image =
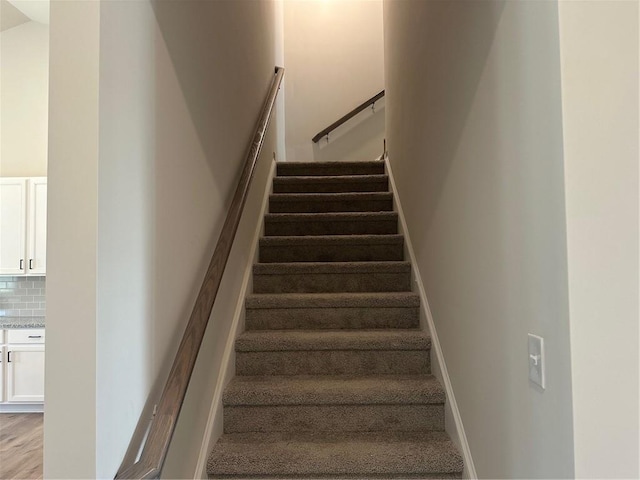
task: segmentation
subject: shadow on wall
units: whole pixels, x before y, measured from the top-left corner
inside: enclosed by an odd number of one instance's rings
[[[153,0],[152,6],[162,36],[167,48],[194,126],[198,133],[200,144],[211,167],[214,180],[225,191],[235,182],[228,181],[239,176],[243,158],[259,113],[258,109],[247,109],[247,105],[261,104],[265,97],[273,71],[273,65],[265,69],[262,51],[255,48],[255,42],[246,41],[247,34],[238,35],[238,32],[264,32],[264,19],[272,16],[270,2],[246,2],[224,1],[205,2],[190,0],[177,2]],[[264,85],[264,90],[256,91],[255,83]],[[229,112],[222,122],[220,112]],[[247,99],[241,104],[237,103],[239,98]],[[234,45],[223,48],[231,41]],[[227,192],[226,199],[233,192]]]
[[[176,267],[161,259],[185,248],[185,231],[190,249],[205,252],[197,271],[184,274],[192,283],[184,297],[180,318],[188,318],[195,298],[229,206],[265,96],[274,73],[273,59],[256,47],[256,43],[272,45],[276,32],[264,20],[273,18],[272,5],[268,2],[204,1],[193,0],[175,1],[152,0],[151,4],[157,25],[155,87],[156,181],[156,299],[176,297],[176,273],[170,270]],[[174,338],[181,335],[184,324],[178,323],[174,335],[164,332],[166,344],[175,344]],[[197,217],[211,227],[196,231],[189,223],[189,217]],[[173,359],[170,351],[166,363]]]
[[[378,108],[374,114],[360,114],[330,133],[329,140],[325,137],[313,144],[313,160],[318,162],[327,161],[338,161],[346,159],[360,161],[370,161],[378,158],[383,154],[385,133],[385,113],[384,108]],[[359,115],[365,118],[358,119]]]
[[[412,228],[426,229],[430,223],[452,161],[456,153],[493,41],[507,1],[475,2],[418,2],[399,2],[404,22],[417,24],[411,27],[411,31],[421,31],[416,48],[411,43],[417,39],[406,34],[393,39],[407,44],[398,47],[398,51],[417,51],[424,55],[412,62],[413,68],[411,72],[400,72],[388,71],[389,75],[399,77],[395,84],[402,85],[401,75],[424,79],[424,85],[411,91],[412,98],[404,98],[410,93],[406,90],[391,91],[393,105],[415,105],[429,113],[421,116],[423,122],[409,122],[406,117],[412,114],[406,111],[389,111],[391,122],[400,122],[403,127],[393,142],[418,147],[419,151],[404,152],[425,161],[412,163],[412,172],[401,175],[402,168],[396,169],[398,175],[403,176],[402,182],[417,183],[408,188],[423,191],[428,198],[423,204],[422,221]],[[394,151],[390,151],[391,162],[404,161],[393,156]],[[416,9],[424,11],[422,15],[413,15]],[[415,236],[423,237],[423,232],[411,232]]]
[[[274,59],[269,50],[274,43],[275,31],[269,22],[274,16],[272,2],[204,1],[167,1],[151,0],[151,11],[138,12],[149,5],[145,2],[106,2],[125,17],[129,8],[138,13],[150,24],[149,52],[130,60],[132,64],[156,52],[143,81],[146,88],[140,95],[149,95],[150,117],[144,124],[152,126],[146,134],[150,143],[152,168],[149,173],[153,221],[150,234],[153,249],[148,262],[152,271],[152,303],[153,321],[148,327],[151,393],[126,456],[127,463],[135,458],[138,441],[143,438],[155,395],[163,386],[210,259],[241,171],[263,102],[274,73]],[[165,475],[182,479],[194,472],[210,402],[227,336],[243,271],[242,255],[247,255],[250,236],[240,226],[229,262],[200,356],[166,462]],[[261,185],[269,170],[272,145],[267,144],[254,175],[254,184]],[[258,210],[249,198],[246,210]],[[206,363],[212,372],[203,371],[202,363]],[[134,23],[130,31],[140,26]]]
[[[418,0],[385,3],[389,152],[398,191],[429,303],[479,477],[496,478],[569,478],[573,476],[570,354],[562,145],[562,121],[557,2],[519,2],[491,1],[427,2]],[[543,395],[527,379],[527,333],[537,333],[549,339],[544,345],[553,372]],[[474,362],[481,357],[486,368],[477,369]]]

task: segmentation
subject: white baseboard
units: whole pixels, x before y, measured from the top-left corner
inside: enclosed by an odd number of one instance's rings
[[[232,323],[226,343],[221,363],[221,373],[215,387],[205,430],[202,441],[195,473],[195,479],[204,479],[208,478],[206,470],[208,455],[222,432],[222,394],[227,384],[235,374],[235,348],[235,341],[240,333],[240,329],[244,324],[244,309],[245,299],[252,277],[252,267],[257,259],[259,239],[262,233],[264,215],[267,211],[269,196],[271,192],[272,181],[276,170],[276,161],[272,160],[263,197],[259,218],[251,244],[251,250],[245,269]]]
[[[399,229],[405,240],[405,250],[412,267],[413,285],[421,299],[421,326],[428,329],[431,336],[432,367],[433,373],[441,382],[445,388],[447,399],[445,406],[447,410],[445,414],[446,431],[462,452],[464,460],[464,467],[463,478],[477,479],[477,475],[461,417],[457,404],[439,340],[424,287],[417,264],[415,255],[410,238],[400,200],[398,195],[391,167],[388,158],[384,159],[394,200],[394,204],[399,218]]]
[[[12,404],[9,403],[5,404],[0,404],[0,414],[5,413],[44,413],[44,404],[41,403],[37,404],[18,404],[16,403]]]

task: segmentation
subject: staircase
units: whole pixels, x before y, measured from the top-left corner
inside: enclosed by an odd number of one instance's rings
[[[213,479],[335,479],[460,478],[463,467],[461,456],[444,431],[444,391],[430,370],[430,336],[419,329],[419,296],[411,292],[409,263],[404,261],[403,236],[398,234],[398,219],[382,162],[279,163],[259,248],[259,263],[254,266],[254,293],[246,297],[246,331],[236,341],[236,376],[229,384],[223,396],[224,432],[209,457],[207,474]]]

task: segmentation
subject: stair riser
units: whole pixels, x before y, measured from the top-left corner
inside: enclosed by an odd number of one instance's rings
[[[345,181],[339,182],[321,182],[315,183],[311,181],[291,182],[281,181],[276,177],[273,184],[273,193],[337,193],[360,192],[385,192],[389,190],[388,180],[384,180],[365,182],[349,182]]]
[[[304,202],[298,201],[290,201],[270,200],[269,212],[273,213],[318,213],[341,212],[368,212],[393,211],[392,199],[381,199],[379,200],[370,200],[318,201],[308,201]]]
[[[349,175],[376,175],[385,173],[385,168],[383,162],[374,163],[368,162],[355,163],[337,162],[329,164],[300,163],[292,162],[288,163],[277,164],[277,176],[312,176],[319,175],[326,176]]]
[[[236,352],[236,374],[241,375],[333,375],[352,374],[356,375],[395,374],[430,374],[430,367],[429,352],[425,350],[394,350],[390,351],[380,350],[323,350],[321,351],[280,351],[258,352]]]
[[[404,257],[404,249],[402,243],[391,243],[389,244],[361,245],[286,245],[282,246],[260,245],[259,252],[260,262],[267,263],[310,262],[339,262],[362,261],[401,261]]]
[[[379,431],[442,431],[444,427],[444,404],[426,405],[399,405],[303,405],[281,406],[224,406],[224,433],[265,432],[356,432]]]
[[[262,480],[266,479],[271,480],[299,480],[303,478],[306,480],[457,480],[462,479],[462,473],[425,473],[413,475],[414,474],[382,474],[351,475],[344,474],[334,475],[330,475],[322,474],[321,476],[315,475],[306,475],[303,477],[299,475],[293,476],[288,475],[286,476],[270,475],[266,477],[262,474],[251,475],[253,474],[242,473],[238,475],[213,474],[209,474],[209,479],[214,480],[249,480],[251,479]]]
[[[395,473],[380,474],[376,473],[358,474],[354,475],[348,474],[315,474],[279,475],[273,475],[265,476],[265,474],[244,472],[240,474],[225,474],[209,473],[208,477],[212,480],[249,480],[253,479],[260,480],[302,480],[300,479],[309,480],[457,480],[462,479],[462,473],[434,473],[426,472],[417,474]]]
[[[224,443],[211,454],[208,463],[208,472],[213,478],[274,479],[359,479],[363,480],[384,479],[431,479],[460,478],[463,468],[462,458],[449,441],[446,446],[439,442],[430,447],[428,443],[417,441],[402,441],[397,445],[390,441],[371,442],[366,445],[357,443],[335,442],[330,441],[318,443],[312,440],[300,442],[277,439],[266,437],[263,442],[252,444],[241,440]],[[289,435],[285,433],[262,434],[258,433],[228,434],[230,436]],[[398,434],[424,437],[441,432],[415,432]],[[364,435],[361,433],[344,433],[341,435]]]
[[[246,309],[245,321],[247,330],[298,329],[346,329],[415,328],[419,327],[419,307],[393,307],[385,308],[379,307],[377,308],[334,308],[330,309],[312,308],[264,309]]]
[[[254,274],[253,279],[254,293],[310,293],[333,292],[389,292],[410,291],[410,273],[377,273],[337,273],[315,274],[302,273],[298,274]]]
[[[293,236],[316,235],[347,235],[370,234],[396,234],[398,230],[398,224],[397,219],[372,220],[358,221],[335,221],[335,219],[324,220],[324,219],[293,221],[274,221],[265,217],[265,236]]]

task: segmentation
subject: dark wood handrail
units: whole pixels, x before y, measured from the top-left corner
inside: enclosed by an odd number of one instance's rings
[[[337,128],[368,107],[375,104],[379,100],[385,95],[385,90],[383,90],[377,94],[361,104],[323,130],[313,137],[312,142],[317,143],[321,139]]]
[[[160,475],[168,450],[205,331],[222,278],[243,210],[254,171],[264,142],[276,99],[284,73],[284,68],[276,67],[275,73],[248,151],[245,163],[234,195],[210,263],[161,396],[153,415],[139,460],[129,466],[122,465],[115,479],[140,479],[155,478]]]

